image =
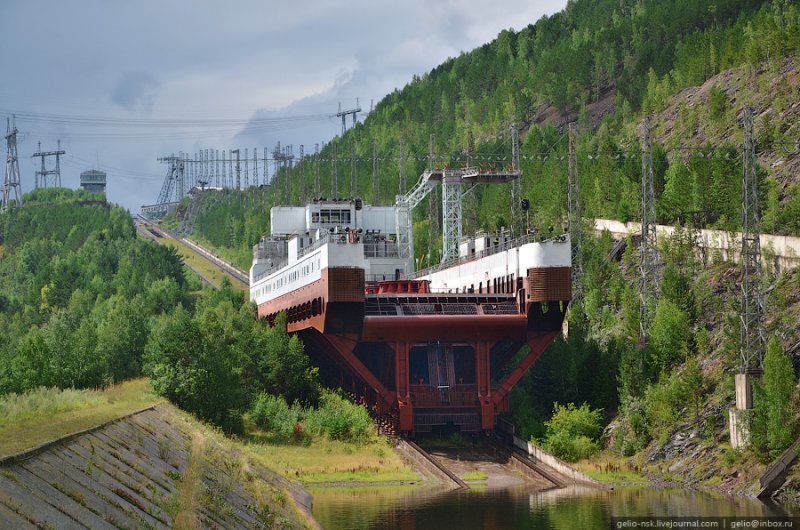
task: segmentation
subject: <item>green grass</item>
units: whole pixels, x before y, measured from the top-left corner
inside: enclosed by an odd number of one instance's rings
[[[328,482],[360,482],[364,483],[414,481],[420,479],[392,449],[384,439],[360,445],[322,438],[316,438],[306,445],[249,443],[248,450],[258,457],[259,463],[281,475],[309,484]]]
[[[488,479],[488,474],[482,471],[476,470],[465,473],[462,477],[462,479],[467,482],[474,481],[484,481]]]
[[[222,279],[227,276],[230,281],[232,288],[245,292],[248,291],[249,287],[236,278],[228,274],[204,257],[200,255],[182,242],[167,235],[163,237],[155,239],[158,243],[175,248],[177,252],[183,259],[185,264],[193,270],[208,280],[217,287],[221,286]]]
[[[149,380],[142,378],[130,380],[101,390],[46,389],[42,388],[21,394],[10,394],[0,397],[0,456],[7,456],[75,432],[87,429],[163,401],[152,392]]]
[[[643,474],[632,467],[627,459],[613,453],[604,451],[599,453],[591,458],[574,463],[573,466],[595,480],[606,483],[645,484],[649,482]]]

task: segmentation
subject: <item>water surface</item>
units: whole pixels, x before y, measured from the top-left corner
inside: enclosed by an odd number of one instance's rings
[[[579,529],[610,528],[614,517],[648,516],[689,517],[800,517],[800,508],[763,503],[756,500],[675,489],[620,488],[613,491],[601,491],[578,487],[546,491],[536,491],[526,487],[503,489],[472,489],[468,491],[443,491],[438,489],[412,486],[335,488],[310,489],[314,497],[313,513],[318,522],[327,530],[394,529],[412,530],[531,529]]]

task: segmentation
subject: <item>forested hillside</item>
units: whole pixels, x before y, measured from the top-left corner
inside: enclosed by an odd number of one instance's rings
[[[566,225],[568,123],[577,123],[577,158],[584,218],[603,217],[634,221],[640,214],[642,117],[650,116],[658,221],[735,230],[741,223],[742,119],[744,106],[754,107],[764,232],[800,234],[800,183],[797,178],[800,105],[800,6],[788,0],[705,1],[575,0],[561,12],[516,31],[504,31],[493,42],[449,60],[382,99],[365,121],[325,146],[318,158],[308,157],[274,179],[272,186],[254,191],[203,194],[178,215],[191,218],[194,234],[249,267],[249,249],[268,228],[268,207],[286,200],[287,178],[293,205],[310,196],[350,196],[350,170],[357,169],[357,194],[373,200],[373,148],[377,143],[380,203],[392,203],[405,173],[409,188],[426,166],[501,165],[511,160],[510,125],[520,129],[523,196],[531,200],[530,223],[536,227]],[[609,261],[610,237],[587,235],[584,242],[585,284],[583,300],[571,313],[570,339],[553,345],[515,391],[513,417],[523,432],[540,437],[555,448],[563,441],[564,418],[573,415],[576,423],[597,421],[593,411],[601,408],[607,421],[620,412],[607,441],[626,455],[663,444],[683,428],[701,432],[698,445],[715,448],[727,438],[723,412],[732,401],[732,376],[738,354],[738,268],[714,255],[702,260],[692,252],[690,230],[661,243],[663,296],[654,310],[650,344],[643,350],[637,349],[639,303],[636,291],[636,249],[630,244],[622,262]],[[768,269],[763,286],[770,294],[767,316],[773,362],[766,379],[794,378],[782,350],[798,345],[798,275]],[[522,221],[510,218],[509,191],[504,185],[479,188],[465,216],[465,228],[494,230]],[[729,468],[742,458],[768,459],[795,432],[790,412],[762,412],[756,424],[754,451],[750,456],[727,452],[725,458]],[[415,249],[426,254],[430,216],[425,203],[415,210]],[[548,421],[556,403],[587,403],[591,409],[556,408],[558,421]],[[583,449],[596,448],[598,429],[591,427],[587,441]],[[791,395],[769,395],[762,402],[791,402]],[[723,466],[720,453],[712,451],[710,466]],[[314,189],[315,168],[320,167],[321,189]],[[332,189],[332,177],[338,169],[338,188]],[[668,458],[656,450],[655,461]]]
[[[0,215],[0,334],[0,393],[20,392],[41,386],[82,388],[99,386],[141,374],[141,358],[148,335],[148,316],[170,310],[180,303],[187,304],[187,283],[181,262],[170,249],[136,239],[132,218],[124,209],[106,204],[91,196],[65,189],[40,189],[25,195],[26,206]]]
[[[189,213],[196,217],[195,236],[229,252],[245,268],[249,262],[249,249],[268,228],[268,207],[275,202],[286,203],[286,177],[290,180],[291,202],[297,204],[312,196],[350,196],[351,171],[356,167],[357,194],[372,202],[373,149],[377,145],[380,202],[393,203],[404,173],[409,188],[428,164],[432,146],[435,166],[464,166],[469,158],[474,163],[496,167],[510,162],[509,127],[513,124],[521,130],[522,194],[532,201],[531,222],[534,226],[560,226],[566,221],[567,123],[578,122],[577,150],[584,216],[633,219],[637,216],[641,166],[640,156],[641,116],[650,115],[655,140],[654,161],[660,220],[667,223],[686,218],[686,212],[698,212],[703,223],[729,229],[738,225],[739,183],[728,176],[740,174],[741,112],[744,105],[754,105],[761,161],[767,181],[764,194],[764,216],[770,231],[796,233],[800,228],[796,217],[782,212],[800,210],[800,189],[792,170],[800,161],[791,144],[800,137],[797,121],[798,62],[794,57],[800,46],[800,7],[787,0],[706,1],[576,0],[559,13],[516,31],[504,31],[492,42],[447,61],[380,100],[364,122],[324,146],[317,160],[313,155],[295,163],[290,175],[281,170],[269,188],[253,194],[206,195]],[[508,191],[500,185],[477,189],[477,203],[468,205],[465,229],[509,227],[511,221]],[[418,253],[428,252],[427,203],[416,208]],[[314,189],[317,168],[320,174],[320,190]],[[335,172],[338,190],[330,186]],[[730,151],[710,150],[730,146]]]

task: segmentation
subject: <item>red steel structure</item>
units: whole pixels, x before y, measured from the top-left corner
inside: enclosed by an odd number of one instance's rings
[[[570,266],[531,267],[515,278],[514,274],[488,279],[476,288],[470,285],[443,292],[431,292],[430,281],[426,279],[369,282],[361,268],[340,266],[323,269],[319,279],[293,292],[259,305],[259,315],[273,321],[281,310],[288,313],[288,331],[299,335],[313,359],[327,375],[331,383],[341,387],[382,417],[387,418],[402,432],[410,434],[443,429],[476,432],[493,430],[499,413],[508,412],[510,391],[561,331],[566,308],[571,297]]]

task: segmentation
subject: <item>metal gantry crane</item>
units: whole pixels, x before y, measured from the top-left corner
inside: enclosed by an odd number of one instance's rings
[[[442,185],[442,229],[443,241],[441,262],[445,262],[458,258],[459,243],[462,237],[463,216],[462,207],[463,198],[479,184],[502,184],[518,181],[521,175],[518,164],[512,162],[512,169],[505,171],[485,171],[477,167],[430,169],[425,170],[415,185],[407,194],[396,196],[396,219],[398,230],[398,246],[401,257],[410,258],[414,257],[413,238],[412,211],[441,181]],[[517,139],[516,135],[512,134],[512,139]]]

